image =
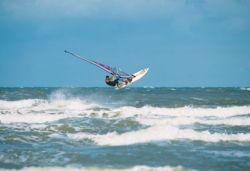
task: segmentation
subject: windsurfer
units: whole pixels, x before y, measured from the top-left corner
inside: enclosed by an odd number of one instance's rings
[[[113,68],[105,64],[100,63],[90,59],[80,56],[69,51],[65,50],[64,52],[69,54],[73,56],[89,63],[96,66],[112,75],[113,76],[106,76],[106,77],[105,81],[107,85],[114,87],[115,89],[119,89],[124,88],[136,81],[140,79],[147,73],[148,69],[149,68],[146,68],[137,72],[134,74],[129,74],[124,72],[119,69],[115,68]]]
[[[105,79],[105,83],[110,86],[114,86],[113,87],[117,85],[119,81],[119,77],[118,79],[117,77],[113,75],[114,76],[109,76],[107,75]]]

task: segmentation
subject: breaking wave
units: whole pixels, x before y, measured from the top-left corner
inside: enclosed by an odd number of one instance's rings
[[[18,170],[19,171],[62,171],[60,170],[69,171],[189,171],[189,170],[191,171],[191,169],[187,169],[181,166],[175,166],[177,167],[170,166],[158,167],[140,166],[136,166],[129,168],[122,169],[108,168],[89,167],[83,167],[79,168],[73,167],[67,166],[69,167],[28,167]],[[14,169],[8,170],[9,169],[4,169],[1,171],[15,171]]]
[[[199,131],[193,130],[191,127],[184,129],[180,126],[197,124],[210,125],[246,126],[250,126],[250,106],[237,106],[225,107],[207,108],[187,106],[174,108],[146,106],[140,107],[128,106],[118,107],[106,106],[78,98],[66,98],[63,96],[54,95],[49,99],[32,99],[13,101],[8,101],[0,100],[0,122],[4,124],[17,123],[27,123],[31,125],[58,121],[62,119],[71,118],[79,118],[83,117],[109,119],[116,119],[120,120],[130,118],[134,121],[143,126],[140,130],[132,130],[119,133],[115,131],[111,131],[106,133],[100,134],[85,132],[84,131],[75,133],[67,134],[68,138],[77,140],[88,139],[99,145],[117,146],[151,142],[158,141],[175,140],[186,139],[194,141],[219,142],[220,141],[229,141],[250,142],[250,134],[241,132],[232,134],[217,132],[212,133],[207,130]],[[33,126],[33,128],[41,129],[45,128],[42,126]],[[57,133],[52,133],[50,137],[54,136]]]
[[[131,106],[117,107],[119,108],[105,106],[84,100],[80,99],[54,99],[50,100],[34,99],[27,99],[29,100],[9,101],[0,100],[0,121],[3,123],[14,123],[18,122],[29,123],[41,123],[50,122],[72,117],[79,117],[86,116],[93,117],[124,118],[133,117],[142,124],[149,125],[161,124],[166,123],[164,124],[178,125],[198,123],[215,125],[219,124],[232,125],[250,125],[250,119],[248,116],[250,113],[250,106],[238,106],[226,107],[204,108],[188,106],[175,108],[168,108],[148,106],[144,106],[139,108]]]
[[[151,88],[143,89],[139,88],[129,90],[119,91],[103,88],[98,89],[94,88],[54,89],[34,88],[30,89],[3,89],[0,93],[0,127],[1,133],[0,140],[3,145],[0,151],[0,162],[2,166],[0,170],[43,171],[48,170],[55,171],[59,170],[78,171],[93,170],[144,171],[154,170],[158,171],[187,170],[193,169],[204,170],[212,169],[217,170],[229,170],[234,167],[246,171],[249,163],[250,126],[250,110],[249,93],[238,88],[228,89],[164,89]]]
[[[82,100],[78,99],[52,99],[48,100],[36,99],[27,99],[29,100],[10,101],[6,101],[0,100],[0,121],[3,123],[41,123],[57,121],[58,120],[73,117],[80,117],[82,113],[86,112],[90,109],[94,109],[99,107],[99,105]]]
[[[81,140],[84,139],[89,139],[95,142],[96,144],[101,145],[115,146],[128,145],[142,143],[152,142],[157,141],[174,140],[189,139],[187,140],[202,141],[210,142],[229,141],[250,142],[250,134],[245,134],[241,133],[235,134],[215,133],[211,133],[207,131],[198,132],[191,129],[177,129],[179,128],[163,125],[159,125],[148,128],[121,134],[114,132],[103,135],[96,135],[84,133],[72,134],[68,134],[69,138]]]

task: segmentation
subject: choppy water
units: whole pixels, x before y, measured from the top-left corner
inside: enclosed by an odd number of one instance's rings
[[[117,91],[110,88],[0,88],[0,169],[43,170],[178,170],[216,170],[220,171],[237,170],[250,170],[250,88],[154,88],[134,88]]]

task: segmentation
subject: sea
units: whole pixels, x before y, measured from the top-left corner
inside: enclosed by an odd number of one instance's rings
[[[7,171],[57,171],[62,170],[71,171],[109,171],[131,171],[187,171],[191,170],[200,171],[250,171],[250,87],[215,88],[199,87],[194,88],[156,87],[134,87],[118,90],[96,87],[84,88],[72,87],[68,88],[60,87],[22,88],[0,88],[0,170]]]

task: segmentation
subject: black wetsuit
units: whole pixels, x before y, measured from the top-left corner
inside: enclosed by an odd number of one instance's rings
[[[118,84],[119,80],[120,79],[116,79],[113,81],[105,81],[107,85],[112,86],[116,86]]]

